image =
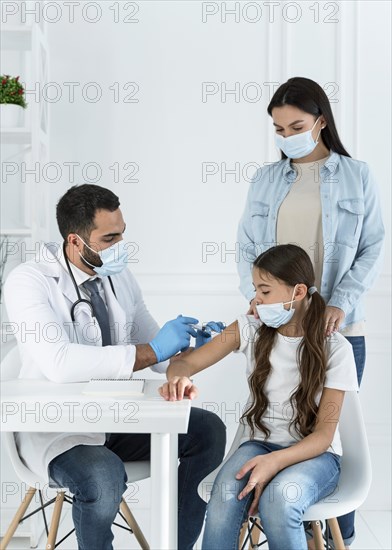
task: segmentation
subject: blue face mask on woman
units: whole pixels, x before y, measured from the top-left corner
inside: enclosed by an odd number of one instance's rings
[[[270,304],[262,304],[256,305],[256,307],[260,320],[266,325],[273,328],[277,328],[283,325],[288,323],[292,318],[296,310],[291,306],[289,310],[285,309],[284,305],[288,304],[292,304],[296,300],[292,299],[291,301],[286,302],[282,302]],[[295,292],[295,288],[294,286],[293,299]]]
[[[96,273],[102,277],[114,275],[121,272],[126,266],[128,255],[124,241],[122,240],[103,250],[98,252],[94,250],[88,245],[85,242],[79,235],[77,235],[86,247],[99,256],[102,262],[102,266],[96,266],[87,261],[79,251],[79,253],[84,262],[86,262]]]
[[[318,143],[318,139],[321,131],[324,127],[321,128],[315,142],[312,137],[312,131],[320,118],[319,116],[315,123],[311,129],[302,133],[290,136],[286,138],[278,134],[275,135],[275,140],[276,146],[282,150],[288,158],[295,159],[301,158],[307,156],[314,150]]]

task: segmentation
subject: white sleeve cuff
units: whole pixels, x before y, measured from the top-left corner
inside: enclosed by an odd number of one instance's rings
[[[136,349],[135,345],[126,345],[125,348],[125,355],[123,363],[121,368],[118,374],[118,378],[131,378],[133,374],[133,369],[136,357]]]

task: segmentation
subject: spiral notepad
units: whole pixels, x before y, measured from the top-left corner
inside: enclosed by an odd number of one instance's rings
[[[133,379],[93,379],[87,384],[82,393],[86,395],[97,395],[120,396],[140,396],[144,394],[144,389],[145,379]]]

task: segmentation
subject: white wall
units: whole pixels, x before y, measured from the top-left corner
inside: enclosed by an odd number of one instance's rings
[[[342,2],[283,2],[277,7],[265,2],[137,2],[137,13],[131,14],[132,5],[124,2],[99,2],[103,17],[95,23],[90,23],[96,12],[75,7],[75,21],[69,22],[68,11],[63,5],[59,21],[49,25],[52,88],[50,93],[62,93],[60,100],[51,102],[51,160],[63,167],[61,180],[50,185],[50,202],[54,212],[48,234],[49,241],[59,239],[54,216],[55,202],[72,183],[91,181],[94,171],[87,163],[99,163],[103,176],[96,183],[112,188],[120,197],[128,229],[126,237],[137,244],[136,263],[131,266],[143,288],[148,305],[160,323],[181,313],[195,315],[202,320],[219,319],[229,322],[247,307],[238,290],[235,255],[223,253],[234,248],[237,224],[242,211],[252,170],[250,163],[261,164],[279,159],[273,144],[272,123],[266,112],[272,90],[292,76],[306,76],[319,82],[329,94],[342,140],[352,157],[369,162],[379,182],[385,223],[390,236],[390,35],[390,3],[382,1],[346,1]],[[390,451],[390,242],[388,238],[384,271],[368,297],[368,359],[361,393],[375,465],[375,481],[368,503],[369,510],[390,507],[385,461]],[[246,393],[243,357],[234,355],[198,377],[200,391],[199,406],[214,402],[217,411],[228,424],[231,435]],[[120,171],[120,183],[114,183],[113,164],[137,163],[137,182],[123,181],[133,165]],[[202,247],[204,242],[217,243],[218,253],[203,262]],[[202,163],[216,163],[219,172],[202,181]],[[127,82],[136,82],[139,88],[133,97],[138,103],[123,102],[133,88],[123,89]],[[80,163],[71,182],[64,162]],[[203,81],[218,92],[202,100]],[[227,174],[226,182],[221,167],[234,170],[236,162],[241,176]],[[70,102],[68,82],[75,82],[75,100]],[[99,88],[103,97],[97,102],[88,101]],[[115,22],[112,5],[118,6],[120,22]],[[224,95],[223,90],[236,88],[240,95]],[[120,89],[120,101],[114,101],[113,86]],[[227,9],[237,9],[236,15],[224,14]],[[127,15],[137,22],[122,22]],[[254,102],[255,94],[261,91],[261,97]],[[319,23],[314,10],[319,9]]]

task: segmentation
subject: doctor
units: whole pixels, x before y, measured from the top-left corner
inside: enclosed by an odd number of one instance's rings
[[[37,258],[21,264],[10,273],[4,287],[5,300],[10,322],[19,328],[16,335],[22,359],[21,378],[45,378],[58,383],[87,381],[94,377],[131,378],[134,372],[149,367],[158,372],[165,372],[170,357],[189,347],[190,337],[197,335],[191,324],[197,323],[197,319],[180,316],[168,322],[160,329],[146,307],[138,283],[126,267],[128,254],[123,238],[125,227],[118,197],[110,190],[91,184],[71,187],[57,204],[57,223],[64,241],[63,246],[43,245]],[[111,527],[127,484],[123,461],[148,459],[150,455],[150,434],[112,434],[105,440],[105,434],[47,433],[17,433],[16,439],[20,455],[31,470],[40,474],[47,470],[50,486],[68,486],[74,495],[72,511],[79,548],[85,550],[112,550],[113,535]],[[214,413],[192,407],[188,433],[179,436],[179,518],[178,549],[184,550],[192,549],[201,531],[205,512],[205,505],[196,492],[200,481],[221,463],[225,447],[225,426]]]

